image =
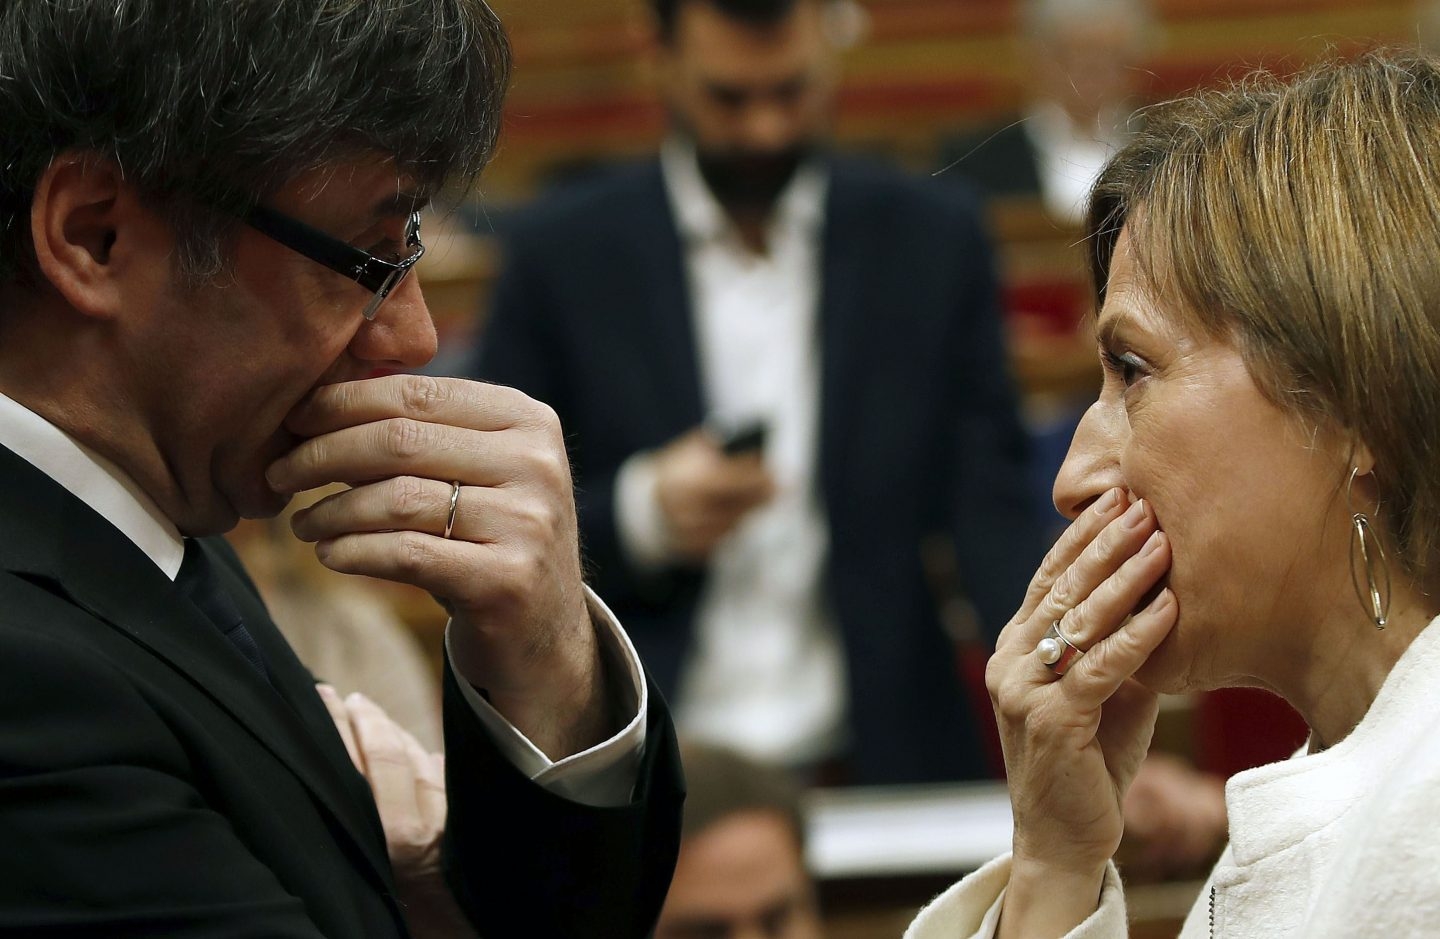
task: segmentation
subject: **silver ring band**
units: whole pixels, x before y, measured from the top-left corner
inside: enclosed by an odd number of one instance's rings
[[[450,540],[455,524],[459,499],[461,491],[461,484],[459,480],[452,482],[452,491],[449,504],[448,514],[442,537]]]
[[[1084,653],[1060,630],[1060,620],[1053,621],[1042,640],[1037,644],[1035,652],[1040,661],[1049,668],[1058,676],[1063,676]]]

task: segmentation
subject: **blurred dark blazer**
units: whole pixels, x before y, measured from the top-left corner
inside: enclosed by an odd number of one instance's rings
[[[964,589],[992,636],[1018,605],[1042,550],[1025,495],[1025,449],[1003,351],[991,248],[970,198],[951,185],[934,185],[867,162],[832,157],[824,228],[819,332],[821,387],[818,487],[831,534],[824,586],[844,641],[849,677],[850,769],[857,784],[980,777],[987,772],[973,708],[957,681],[955,649],[943,630],[922,563],[922,545],[933,532],[951,535]],[[561,416],[575,462],[583,541],[597,589],[625,625],[663,690],[672,693],[693,638],[694,613],[705,571],[678,566],[648,575],[629,566],[618,542],[613,501],[616,472],[631,454],[663,445],[706,418],[682,248],[658,160],[610,172],[558,194],[511,221],[490,322],[482,334],[475,376],[516,387],[552,405]]]
[[[1021,118],[997,128],[992,127],[948,138],[941,146],[939,162],[939,179],[963,182],[982,194],[985,199],[1025,196],[1039,198],[1042,190],[1038,153]]]
[[[308,673],[279,634],[226,541],[214,537],[201,542],[264,655],[271,683],[262,679],[220,632],[134,544],[88,506],[7,448],[0,451],[0,936],[396,938],[407,935],[380,822],[367,782],[354,768]],[[633,804],[621,808],[593,809],[553,796],[523,776],[498,752],[446,670],[445,711],[450,810],[445,849],[446,878],[484,937],[647,936],[665,894],[678,847],[680,794],[678,760],[665,707],[654,694],[645,762]]]

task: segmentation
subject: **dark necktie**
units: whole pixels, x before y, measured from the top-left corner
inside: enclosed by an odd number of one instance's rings
[[[268,681],[268,675],[260,649],[245,626],[242,616],[218,580],[200,544],[195,539],[186,539],[183,561],[175,584],[236,648],[259,674]]]

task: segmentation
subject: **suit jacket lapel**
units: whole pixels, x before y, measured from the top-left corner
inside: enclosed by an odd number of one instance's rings
[[[267,657],[275,687],[266,684],[216,628],[136,546],[97,513],[24,460],[0,446],[0,566],[23,575],[52,582],[76,604],[123,633],[173,667],[227,711],[306,785],[318,802],[336,818],[383,884],[390,884],[391,874],[375,809],[327,716],[322,723],[307,712],[323,706],[313,692],[313,680],[296,659],[256,600],[226,564],[214,564],[219,574],[228,578],[247,625]],[[317,700],[309,706],[291,704],[307,695]]]
[[[293,727],[294,718],[299,720],[306,733],[291,736],[296,746],[291,759],[277,753],[293,768],[301,761],[307,764],[317,784],[311,786],[350,831],[368,834],[356,842],[380,873],[389,873],[389,862],[384,850],[384,835],[368,783],[354,766],[329,714],[315,690],[316,678],[296,655],[271,618],[228,543],[219,537],[202,542],[211,555],[212,569],[222,578],[264,657],[274,690],[288,707],[287,726]],[[339,786],[320,791],[333,783]]]
[[[660,166],[657,160],[641,178],[642,192],[633,221],[633,242],[643,254],[642,269],[648,273],[648,302],[640,304],[645,318],[640,335],[652,348],[653,362],[666,396],[658,405],[676,409],[680,426],[689,427],[699,422],[706,414],[694,328],[694,311],[687,279],[683,244]]]

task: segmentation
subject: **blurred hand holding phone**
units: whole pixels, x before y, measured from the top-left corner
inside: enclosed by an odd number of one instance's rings
[[[737,456],[747,454],[763,454],[769,428],[765,420],[753,419],[734,422],[713,422],[709,425],[722,453],[728,456]]]
[[[745,421],[728,424],[711,421],[671,441],[653,454],[655,495],[668,532],[671,554],[680,560],[703,563],[749,512],[769,502],[775,491],[775,483],[762,459],[769,425],[762,421]]]

